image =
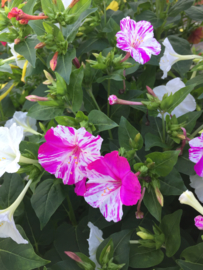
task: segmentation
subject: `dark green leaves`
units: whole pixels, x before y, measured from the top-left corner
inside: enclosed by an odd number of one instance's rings
[[[63,201],[65,199],[65,195],[61,181],[62,180],[54,179],[47,179],[37,186],[37,187],[31,199],[32,206],[36,213],[40,221],[41,227],[41,229],[46,225],[50,218],[60,205]]]
[[[31,107],[28,112],[28,116],[29,116],[38,120],[49,120],[56,117],[57,116],[59,116],[63,114],[63,109],[55,107],[43,106],[37,103]]]
[[[107,116],[107,115],[100,111],[96,110],[93,110],[89,113],[88,118],[90,123],[94,124],[97,130],[97,132],[101,132],[102,131],[111,129],[117,127],[118,125]]]
[[[175,16],[179,14],[181,12],[188,9],[192,6],[194,1],[192,0],[180,0],[172,6],[169,10],[169,16]]]
[[[166,176],[173,168],[177,161],[179,153],[179,151],[166,151],[162,153],[157,152],[153,152],[153,153],[147,155],[146,158],[148,158],[152,159],[153,162],[155,162],[153,169],[158,175],[162,176]]]
[[[161,228],[165,236],[165,240],[166,254],[168,257],[172,257],[178,250],[180,246],[181,241],[180,234],[180,221],[182,213],[182,210],[179,210],[171,214],[164,216],[164,217],[161,222]]]
[[[203,243],[199,243],[199,244],[187,248],[181,253],[181,257],[185,259],[187,261],[195,263],[201,264],[203,268],[203,256],[202,258],[203,250]]]
[[[154,191],[154,189],[150,189],[150,191],[146,190],[143,201],[144,201],[144,203],[151,215],[155,217],[160,223],[161,220],[161,214],[162,208],[160,204],[157,199],[156,195]]]
[[[145,150],[147,151],[151,149],[152,147],[157,146],[161,147],[162,148],[166,148],[167,146],[166,144],[161,141],[160,137],[150,133],[147,133],[145,136]]]

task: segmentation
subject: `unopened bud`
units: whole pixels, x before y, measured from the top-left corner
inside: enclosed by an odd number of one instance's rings
[[[58,52],[56,52],[50,62],[50,66],[53,72],[56,68],[57,66],[57,64]]]
[[[158,187],[155,188],[155,193],[158,201],[163,208],[164,203],[164,199],[163,196],[160,191]]]
[[[29,20],[25,19],[21,19],[20,21],[19,19],[19,23],[23,25],[24,25],[28,24]]]
[[[185,140],[187,138],[182,134],[177,134],[177,137],[181,139],[181,140]]]
[[[49,82],[54,83],[55,82],[53,78],[50,73],[49,73],[45,70],[43,70],[45,75],[45,76]]]
[[[48,85],[52,83],[48,80],[47,80],[43,82],[44,85]]]
[[[76,3],[80,1],[81,0],[72,0],[69,6],[69,8],[72,8]]]
[[[77,262],[82,263],[83,262],[79,256],[72,252],[67,251],[63,252],[72,259]]]
[[[35,47],[35,49],[39,49],[44,47],[45,46],[47,45],[43,42],[38,43]]]
[[[26,98],[26,99],[32,102],[41,101],[46,101],[50,100],[46,97],[42,97],[34,95],[30,95],[24,98]]]
[[[21,42],[20,38],[18,38],[14,40],[14,44],[16,45],[20,43]]]
[[[146,86],[147,92],[151,95],[155,97],[157,97],[153,90],[148,86]]]
[[[76,68],[80,68],[80,66],[81,66],[79,61],[77,57],[76,56],[73,60],[73,64],[74,64]]]
[[[141,238],[145,240],[153,240],[154,238],[154,236],[150,234],[140,231],[136,233],[138,234],[137,235]]]
[[[108,98],[109,104],[111,105],[116,104],[117,100],[118,99],[116,95],[110,95]]]
[[[140,211],[136,211],[135,216],[136,214],[136,219],[143,219],[144,217],[144,213]]]

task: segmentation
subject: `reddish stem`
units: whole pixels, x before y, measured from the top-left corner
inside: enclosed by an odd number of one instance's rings
[[[125,61],[131,56],[130,53],[131,52],[127,52],[125,57],[120,61],[121,63]]]

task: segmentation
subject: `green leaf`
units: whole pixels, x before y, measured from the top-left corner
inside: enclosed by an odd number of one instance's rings
[[[128,230],[125,230],[118,232],[111,235],[100,244],[97,250],[97,261],[99,261],[100,256],[102,252],[102,251],[110,240],[111,239],[112,239],[114,247],[114,251],[113,258],[114,256],[113,262],[117,264],[125,264],[125,266],[121,269],[123,270],[127,270],[129,265],[129,257],[130,247],[130,243],[129,243],[132,232],[133,231]]]
[[[15,0],[11,2],[11,8],[16,7],[18,7],[22,2],[22,0]],[[8,4],[10,2],[9,0]],[[10,5],[9,4],[9,6],[10,6]]]
[[[37,103],[31,107],[28,112],[28,116],[29,116],[38,120],[49,120],[56,117],[57,116],[63,115],[63,109],[55,107],[43,106],[42,106]]]
[[[203,268],[203,264],[194,263],[188,262],[181,260],[176,260],[177,264],[181,267],[181,270],[202,270]]]
[[[81,0],[77,2],[76,3],[72,8],[68,10],[68,15],[74,15],[73,18],[74,22],[75,21],[80,17],[81,13],[82,13],[87,9],[88,9],[91,3],[91,0]]]
[[[105,39],[91,38],[87,40],[83,42],[82,42],[77,50],[77,56],[81,56],[83,54],[89,52],[90,54],[92,50],[94,50],[101,51],[109,46],[109,44],[107,40]]]
[[[140,247],[139,245],[135,244],[131,244],[130,249],[129,260],[129,266],[133,268],[138,268],[138,269],[142,268],[146,268],[151,267],[157,265],[163,261],[164,256],[163,252],[159,249],[159,250],[152,249],[144,247]]]
[[[98,133],[102,131],[111,129],[117,127],[118,125],[107,116],[107,115],[100,111],[96,110],[93,110],[89,113],[88,118],[90,123],[94,124],[94,125],[97,129],[97,131]]]
[[[36,255],[32,246],[30,243],[26,244],[18,244],[11,239],[9,238],[0,238],[0,269],[5,270],[14,270],[14,265],[16,270],[18,269],[23,270],[31,270],[43,266],[49,262]],[[23,237],[23,238],[27,238],[23,230],[20,226],[16,226]]]
[[[187,144],[184,149],[183,154],[178,158],[178,162],[175,164],[175,168],[180,172],[187,175],[193,175],[195,174],[194,167],[195,164],[189,160],[188,155],[188,151],[189,147]]]
[[[30,20],[28,23],[35,33],[39,36],[43,35],[45,34],[45,30],[43,26],[43,20]]]
[[[59,116],[55,117],[55,119],[59,125],[69,126],[76,127],[78,126],[78,122],[75,118],[68,116]]]
[[[76,52],[74,48],[73,49],[69,49],[65,55],[59,55],[58,57],[56,70],[55,71],[61,75],[63,77],[67,84],[69,84],[71,72],[72,70],[72,61],[76,56]]]
[[[146,20],[147,21],[151,22],[152,26],[153,24],[154,29],[155,29],[161,26],[162,25],[164,20],[162,19],[158,19],[156,15],[153,11],[149,10],[144,10],[144,11],[137,15],[136,16],[136,21]]]
[[[161,219],[161,214],[162,208],[157,199],[154,189],[151,189],[149,192],[148,189],[145,193],[144,200],[143,198],[144,203],[151,215],[155,217],[160,223]]]
[[[39,84],[37,88],[29,94],[32,95],[36,95],[42,97],[47,96],[47,93],[45,91],[47,90],[47,86],[42,84]],[[22,110],[29,110],[31,106],[32,107],[33,106],[33,102],[26,100],[23,106]]]
[[[187,80],[186,86],[193,85],[197,86],[203,84],[203,76],[199,75],[196,76],[196,77],[188,81]]]
[[[77,265],[77,263],[73,260],[67,256],[67,259],[63,261],[60,261],[55,264],[51,267],[51,270],[81,270],[81,267]]]
[[[192,6],[194,1],[192,0],[180,0],[172,6],[169,10],[169,16],[175,17],[176,16],[181,12],[188,9]]]
[[[117,71],[116,71],[109,75],[103,76],[97,79],[96,82],[99,83],[100,83],[106,80],[110,80],[121,81],[125,80],[125,77],[123,75],[123,70],[119,70]]]
[[[21,154],[27,154],[28,152],[28,151],[32,153],[36,158],[37,160],[38,154],[39,145],[38,144],[26,141],[21,141],[20,146],[20,150]]]
[[[145,136],[145,151],[149,151],[152,147],[157,146],[161,147],[162,148],[167,148],[167,145],[161,141],[160,137],[150,133],[147,133]]]
[[[54,1],[54,2],[51,0],[41,0],[42,9],[45,14],[52,13],[53,13],[53,11],[57,12],[62,11],[62,12],[64,11],[64,7],[61,0]]]
[[[72,102],[72,109],[75,113],[80,110],[81,106],[82,106],[83,98],[82,83],[84,75],[84,69],[82,65],[79,69],[75,69],[71,74],[70,79],[70,83],[68,87],[68,93]]]
[[[193,112],[189,112],[177,118],[179,124],[185,122],[187,123],[184,125],[184,129],[185,127],[187,131],[189,133],[191,133],[196,124],[197,119],[200,117],[203,111],[195,111]]]
[[[61,204],[65,198],[65,194],[63,189],[62,186],[61,180],[55,179],[47,179],[38,185],[31,199],[31,202],[32,206],[36,213],[40,221],[41,226],[41,230],[45,226],[51,217],[57,209]]]
[[[151,160],[155,162],[153,169],[158,175],[162,176],[166,176],[173,168],[177,161],[179,153],[179,151],[166,151],[162,153],[158,152],[154,152],[147,155],[146,158],[148,158],[153,159]]]
[[[186,97],[194,88],[195,85],[189,85],[191,86],[187,86],[183,88],[182,88],[174,94],[172,96],[172,94],[163,100],[161,102],[161,109],[162,109],[166,112],[171,113]]]
[[[11,68],[9,64],[5,64],[1,66],[0,67],[0,71],[3,72],[7,72],[11,74],[13,73]]]
[[[4,181],[0,189],[0,207],[1,209],[5,209],[11,205],[17,198],[23,189],[24,187],[23,181],[19,174],[10,174],[6,173],[3,177]]]
[[[191,246],[185,249],[181,254],[181,258],[183,258],[187,261],[195,263],[202,264],[203,266],[203,256],[202,258],[203,250],[203,243],[200,243],[194,246]]]
[[[181,195],[187,189],[184,184],[184,182],[181,176],[178,171],[174,168],[173,169],[164,179],[164,180],[161,179],[160,181],[161,187],[160,189],[162,194],[167,196],[172,195]]]
[[[15,51],[21,55],[24,56],[25,59],[29,61],[30,64],[34,67],[35,67],[36,57],[36,49],[34,48],[39,42],[40,41],[35,38],[31,37],[27,37],[25,40],[14,46]]]
[[[166,254],[168,257],[172,257],[178,250],[180,246],[181,242],[180,231],[180,221],[182,214],[182,210],[179,210],[171,214],[164,216],[164,217],[161,222],[161,228],[165,236],[165,240]]]
[[[139,133],[127,120],[127,119],[122,116],[119,125],[118,135],[119,137],[119,142],[120,146],[125,148],[127,150],[131,150],[132,148],[129,143],[131,139],[133,142],[135,138],[135,136]],[[143,144],[143,140],[141,135],[139,142],[138,150],[142,148]]]
[[[200,21],[202,22],[203,13],[203,9],[202,6],[198,7],[193,6],[191,7],[185,11],[186,15],[191,19],[196,21]]]
[[[28,14],[32,15],[33,13],[33,9],[37,1],[38,0],[28,0],[26,4],[22,9],[26,14]]]

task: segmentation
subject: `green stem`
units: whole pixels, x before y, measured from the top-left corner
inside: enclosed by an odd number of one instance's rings
[[[198,133],[200,131],[203,129],[203,125],[202,125],[192,133],[190,137],[194,138]]]
[[[136,157],[140,162],[141,164],[142,162],[142,161],[135,152],[134,157]]]
[[[112,80],[108,79],[108,83],[107,94],[109,98],[110,95],[110,85],[111,81]],[[110,117],[110,105],[108,101],[108,98],[107,99],[107,116]],[[108,130],[109,136],[112,140],[113,138],[111,130]]]
[[[104,20],[106,26],[106,0],[104,0]]]
[[[162,141],[163,141],[163,140],[159,127],[157,123],[156,118],[155,119],[155,123],[160,137]]]
[[[164,112],[160,113],[162,114],[162,120],[163,134],[163,140],[162,140],[164,144],[165,142],[165,123]]]
[[[132,244],[139,244],[139,241],[137,240],[130,240],[129,243]]]
[[[168,74],[170,76],[173,78],[177,78],[176,77],[172,72],[173,71],[169,71]]]
[[[37,56],[44,65],[47,66],[46,62],[44,60],[36,50],[36,54]]]
[[[23,156],[21,154],[19,162],[21,163],[30,164],[34,164],[38,163],[38,160],[31,159]]]
[[[67,196],[67,200],[69,209],[68,214],[69,212],[69,217],[73,226],[76,226],[77,224],[77,223],[74,211],[72,205],[71,201],[69,197],[70,196]]]
[[[25,213],[28,224],[29,227],[32,235],[33,241],[34,239],[34,244],[36,251],[37,254],[39,254],[38,244],[35,237],[33,232],[32,227],[30,224],[26,211],[25,212]]]
[[[1,101],[0,102],[0,111],[1,117],[1,121],[4,121],[5,118],[2,106]]]
[[[88,94],[91,96],[91,97],[95,105],[100,112],[101,110],[93,94],[92,90],[92,86],[91,85],[89,89],[87,89]]]

